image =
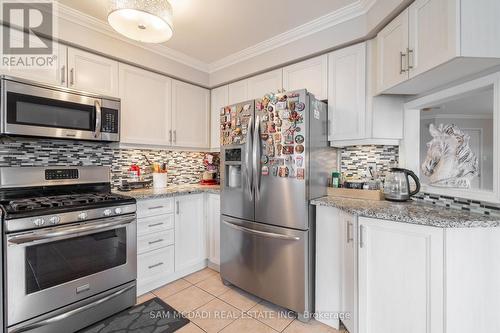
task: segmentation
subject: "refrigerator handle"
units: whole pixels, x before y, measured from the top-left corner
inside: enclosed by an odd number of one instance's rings
[[[261,116],[257,115],[255,123],[254,135],[253,144],[253,167],[254,175],[253,179],[254,183],[254,189],[256,196],[256,200],[259,200],[260,196],[260,154],[261,154],[260,149],[260,117]]]
[[[250,117],[249,119],[247,136],[246,141],[245,164],[246,165],[245,170],[246,179],[248,195],[249,195],[250,201],[253,201],[253,171],[251,171],[252,165],[250,160],[251,158],[250,152],[252,149],[253,143],[252,139],[253,131],[252,129],[253,123],[252,124],[253,117]]]

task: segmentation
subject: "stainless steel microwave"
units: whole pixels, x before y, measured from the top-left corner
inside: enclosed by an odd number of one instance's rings
[[[1,88],[1,111],[0,115],[1,125],[0,130],[3,135],[14,135],[100,141],[119,141],[120,135],[120,100],[77,91],[60,87],[54,87],[9,77],[3,75],[0,80]]]

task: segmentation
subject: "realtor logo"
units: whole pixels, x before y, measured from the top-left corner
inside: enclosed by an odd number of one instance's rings
[[[53,42],[56,27],[54,13],[55,2],[51,0],[24,0],[20,1],[6,0],[0,0],[1,5],[2,31],[1,35],[2,39],[1,51],[2,49],[1,67],[12,69],[45,69],[57,66],[57,43]]]

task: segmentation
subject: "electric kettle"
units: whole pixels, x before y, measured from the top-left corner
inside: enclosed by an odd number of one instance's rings
[[[418,178],[415,173],[410,170],[399,168],[391,168],[388,174],[386,175],[384,185],[384,195],[386,200],[393,201],[406,201],[410,199],[410,197],[418,193],[420,189],[420,183]],[[414,180],[417,188],[413,191],[410,190],[409,176]]]

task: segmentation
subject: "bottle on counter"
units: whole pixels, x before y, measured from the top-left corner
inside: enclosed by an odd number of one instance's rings
[[[337,188],[341,187],[340,186],[341,180],[341,174],[338,172],[332,172],[332,187]]]

